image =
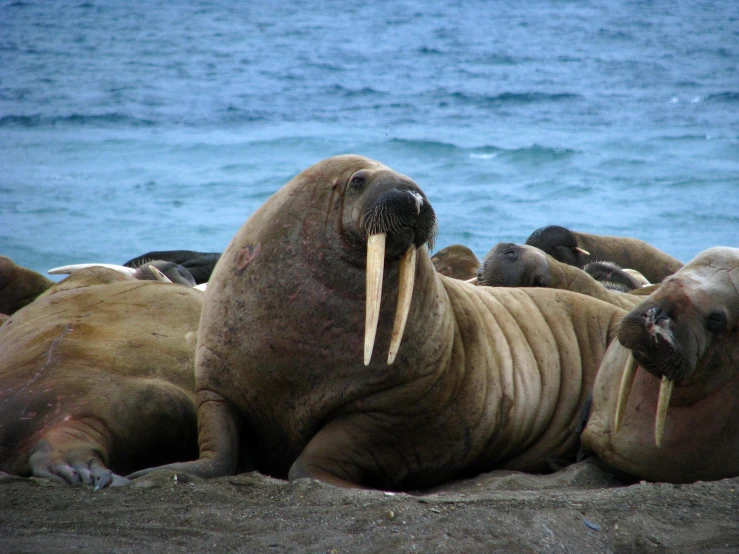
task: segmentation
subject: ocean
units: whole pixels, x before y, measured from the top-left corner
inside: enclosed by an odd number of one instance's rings
[[[155,0],[28,1],[0,5],[0,254],[42,273],[55,266],[85,262],[120,263],[151,250],[183,249],[222,252],[240,226],[270,195],[307,166],[338,153],[355,153],[371,157],[414,179],[428,195],[438,217],[437,250],[455,243],[468,245],[480,258],[499,241],[524,242],[534,229],[556,223],[581,232],[638,237],[685,262],[711,245],[739,246],[739,10],[735,1],[671,1],[549,0],[483,2],[363,1],[281,1],[263,2]]]

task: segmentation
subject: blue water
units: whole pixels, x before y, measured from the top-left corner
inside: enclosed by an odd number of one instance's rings
[[[498,241],[523,242],[535,228],[556,223],[579,231],[639,237],[684,261],[713,245],[739,246],[739,9],[736,2],[565,0],[491,2],[359,1],[276,1],[260,3],[173,0],[60,2],[50,1],[5,2],[0,8],[0,253],[40,272],[62,264],[92,261],[119,263],[150,250],[177,249],[221,251],[249,215],[294,174],[325,157],[351,152],[370,156],[415,179],[433,203],[439,222],[437,249],[455,243],[467,244],[480,258]]]

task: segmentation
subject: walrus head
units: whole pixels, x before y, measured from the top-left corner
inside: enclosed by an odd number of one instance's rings
[[[577,239],[573,233],[567,228],[560,226],[554,225],[540,228],[533,232],[526,241],[525,244],[538,248],[559,261],[582,269],[589,260],[590,253],[579,246]]]
[[[478,272],[478,286],[532,287],[550,287],[551,276],[549,272],[547,259],[543,252],[537,248],[510,243],[499,243],[487,253]]]
[[[739,321],[739,248],[712,248],[701,254],[676,274],[666,279],[658,289],[624,318],[619,329],[618,341],[631,351],[624,373],[616,409],[614,429],[618,430],[621,413],[626,402],[637,366],[662,379],[655,423],[655,443],[660,446],[667,412],[675,383],[684,385],[682,402],[692,402],[724,383],[736,372],[737,328]]]
[[[400,258],[400,277],[397,307],[388,357],[388,364],[392,364],[397,353],[406,323],[414,285],[417,248],[427,244],[432,246],[436,230],[436,220],[434,210],[423,192],[411,179],[384,168],[362,168],[351,174],[344,187],[346,196],[358,198],[353,210],[345,216],[351,220],[345,222],[345,229],[351,229],[354,223],[359,222],[360,233],[367,243],[366,272],[366,306],[364,364],[368,365],[371,358],[379,316],[385,258]]]

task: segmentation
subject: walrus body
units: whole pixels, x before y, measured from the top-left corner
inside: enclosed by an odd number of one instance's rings
[[[450,277],[462,280],[469,280],[475,277],[480,266],[480,262],[472,250],[462,245],[456,244],[445,247],[434,254],[431,258],[433,265],[440,274]]]
[[[583,435],[583,444],[612,467],[638,478],[658,481],[687,482],[739,476],[739,304],[739,248],[716,247],[701,253],[676,274],[666,279],[661,286],[625,317],[619,331],[619,339],[611,345],[598,375],[593,394],[593,412]]]
[[[21,308],[29,304],[45,291],[53,286],[54,282],[42,275],[32,270],[17,265],[8,257],[0,256],[0,314],[11,315]]]
[[[575,426],[601,360],[624,311],[609,304],[565,290],[482,288],[437,274],[424,245],[433,238],[433,210],[415,182],[374,161],[357,156],[341,156],[324,161],[304,171],[274,195],[241,227],[212,273],[200,326],[196,359],[200,459],[168,467],[209,478],[254,468],[277,477],[312,477],[340,485],[401,489],[428,486],[456,476],[502,467],[538,472],[547,470],[547,458],[572,456],[577,442]],[[375,240],[379,234],[386,246],[381,256],[379,325],[374,338],[365,306],[374,298]],[[407,322],[398,348],[393,341],[395,306],[402,305],[409,273],[414,278]],[[406,260],[418,256],[414,269],[407,270]]]
[[[25,476],[45,477],[60,482],[94,484],[97,488],[126,481],[117,475],[154,464],[187,459],[197,454],[193,364],[197,328],[203,297],[200,291],[157,282],[138,281],[109,269],[91,268],[79,272],[59,283],[31,304],[15,313],[0,329],[0,471]]]
[[[568,290],[594,297],[622,308],[629,310],[641,301],[642,297],[609,290],[585,271],[571,265],[560,262],[536,247],[511,243],[499,243],[487,253],[478,272],[477,284],[481,286],[514,287],[541,287]]]
[[[624,268],[629,268],[638,271],[651,283],[658,283],[681,268],[683,264],[678,260],[645,242],[638,239],[590,234],[573,231],[560,226],[550,226],[537,229],[524,243],[539,248],[559,261],[583,269],[589,262],[602,261],[613,262]]]

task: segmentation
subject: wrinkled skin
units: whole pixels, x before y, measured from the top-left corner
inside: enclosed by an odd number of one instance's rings
[[[34,300],[42,293],[53,286],[54,282],[39,273],[17,265],[8,257],[0,256],[0,314],[11,315]]]
[[[457,279],[464,280],[469,280],[476,277],[480,262],[471,249],[462,245],[451,245],[436,252],[431,258],[433,265],[440,274]]]
[[[277,477],[313,477],[336,485],[404,489],[428,486],[455,477],[501,467],[537,472],[548,470],[547,459],[573,456],[577,447],[576,425],[600,362],[624,311],[606,303],[567,291],[544,289],[498,289],[479,287],[437,274],[424,244],[433,238],[427,198],[413,181],[376,162],[357,156],[338,156],[311,166],[276,193],[244,224],[225,251],[210,280],[199,331],[196,366],[200,459],[167,467],[209,478],[254,468]],[[369,365],[363,363],[368,235],[384,224],[387,235],[379,324]],[[402,342],[392,366],[387,361],[397,296],[401,255],[418,246],[412,301]]]
[[[639,272],[651,283],[658,283],[681,268],[682,262],[641,240],[627,237],[619,237],[598,235],[576,232],[560,226],[549,226],[538,229],[526,240],[525,244],[537,247],[559,261],[583,269],[589,262],[602,261],[613,262],[624,268],[630,268]]]
[[[128,482],[122,475],[153,464],[188,459],[197,454],[197,438],[193,367],[197,327],[202,304],[202,292],[175,285],[134,279],[106,268],[91,268],[80,271],[59,283],[31,304],[15,313],[0,329],[0,471],[23,476],[44,477],[60,483],[92,485],[97,488]]]
[[[640,297],[609,290],[583,270],[556,260],[535,247],[510,243],[499,243],[486,255],[478,272],[477,283],[480,286],[513,287],[541,287],[568,290],[596,298],[628,310],[640,302]]]
[[[619,332],[619,339],[611,346],[600,370],[594,391],[593,413],[583,436],[584,444],[608,464],[623,472],[643,479],[678,482],[715,479],[739,475],[739,350],[739,248],[712,248],[700,254],[676,274],[670,277],[624,319]],[[617,394],[630,350],[633,354],[637,368],[618,431],[614,427]],[[662,377],[675,381],[659,448],[655,440],[655,412]]]

